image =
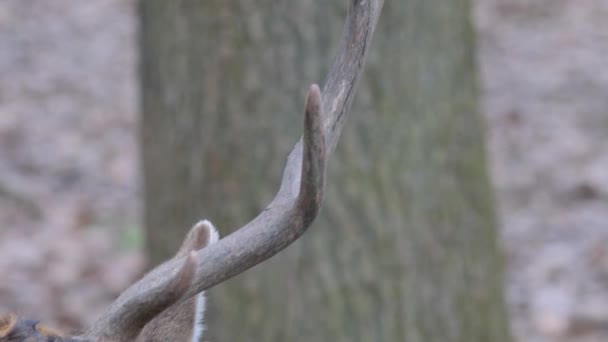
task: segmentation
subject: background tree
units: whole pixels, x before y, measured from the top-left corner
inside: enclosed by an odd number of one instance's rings
[[[353,119],[329,167],[327,196],[324,210],[310,233],[275,259],[211,291],[210,341],[449,341],[481,342],[510,340],[502,293],[502,263],[498,252],[494,213],[486,168],[482,122],[478,114],[474,46],[468,0],[448,2],[411,0],[386,3]],[[175,248],[187,228],[204,214],[216,223],[224,235],[249,220],[272,198],[287,153],[299,135],[300,113],[307,85],[323,75],[340,31],[345,7],[342,1],[201,1],[190,0],[174,1],[142,1],[143,147],[147,241],[154,260],[163,260]]]

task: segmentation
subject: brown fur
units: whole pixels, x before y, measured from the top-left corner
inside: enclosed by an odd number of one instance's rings
[[[1,339],[7,336],[14,327],[17,321],[17,319],[15,315],[9,314],[4,315],[0,316],[0,339]]]
[[[173,341],[190,341],[193,333],[192,324],[195,312],[195,297],[169,308],[144,327],[143,331],[138,338],[136,342],[150,342]],[[184,326],[189,327],[184,329]]]
[[[14,315],[10,314],[6,315],[0,316],[0,342],[76,342],[77,340],[65,337],[54,329],[44,326],[33,320],[19,319]]]

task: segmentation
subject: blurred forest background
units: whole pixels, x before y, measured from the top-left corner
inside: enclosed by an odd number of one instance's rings
[[[115,296],[142,273],[146,265],[141,249],[142,183],[138,142],[139,122],[137,36],[137,15],[134,0],[109,0],[81,1],[5,0],[0,2],[0,228],[0,311],[15,311],[70,330],[90,323]],[[506,293],[514,336],[519,341],[604,341],[608,339],[608,177],[608,75],[606,57],[608,53],[608,3],[602,0],[475,0],[473,16],[478,35],[477,52],[481,84],[481,106],[488,128],[486,137],[499,216],[501,241],[507,260]],[[225,211],[199,213],[210,218],[230,215],[233,203],[224,203]],[[247,137],[256,153],[269,154],[255,137]],[[285,155],[273,150],[270,157],[281,165]],[[309,82],[310,74],[301,83],[302,94]],[[291,148],[291,140],[282,148]],[[259,97],[273,96],[262,92]]]

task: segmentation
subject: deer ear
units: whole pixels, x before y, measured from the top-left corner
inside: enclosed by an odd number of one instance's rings
[[[194,297],[186,300],[169,307],[145,326],[140,335],[136,341],[144,341],[148,342],[176,340],[200,341],[204,329],[203,324],[203,318],[205,307],[205,301],[204,292]],[[187,255],[196,263],[196,251],[202,249],[219,240],[219,234],[211,222],[204,220],[197,223],[189,232],[183,242],[176,256],[178,258]]]
[[[0,338],[6,337],[12,330],[15,325],[17,321],[17,319],[15,315],[11,314],[3,314],[5,315],[0,315]]]
[[[207,220],[202,220],[193,226],[184,240],[176,256],[177,257],[183,257],[187,255],[192,251],[198,251],[219,240],[219,234],[217,230],[211,222]]]

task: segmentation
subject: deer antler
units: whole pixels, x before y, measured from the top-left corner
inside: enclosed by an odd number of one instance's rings
[[[279,191],[271,203],[253,220],[232,234],[186,258],[175,258],[159,266],[124,292],[83,337],[92,340],[130,341],[134,333],[133,324],[137,323],[137,334],[142,322],[149,320],[149,313],[144,312],[151,302],[162,303],[167,307],[180,300],[185,300],[246,270],[270,258],[300,237],[310,225],[320,210],[324,188],[324,176],[327,159],[335,148],[349,112],[363,66],[365,58],[384,0],[351,0],[348,14],[337,54],[330,70],[322,94],[317,85],[310,86],[306,100],[303,138],[296,145],[288,157]],[[190,264],[195,261],[196,269],[191,286],[180,292],[177,285],[189,274]],[[161,308],[153,305],[154,311]]]

